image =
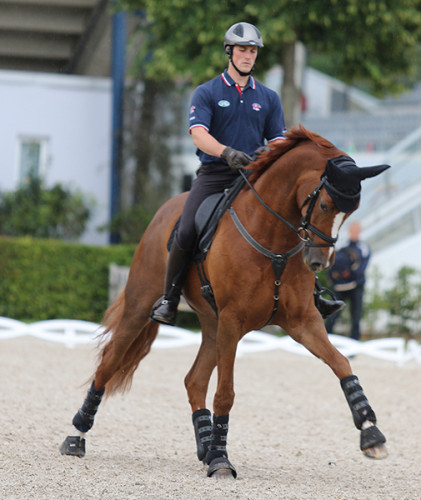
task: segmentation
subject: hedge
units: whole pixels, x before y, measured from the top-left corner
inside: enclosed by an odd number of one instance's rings
[[[69,243],[58,240],[0,237],[0,315],[24,321],[34,321],[50,319],[76,319],[96,322],[100,321],[108,305],[109,271],[109,264],[114,263],[123,266],[130,266],[136,245],[119,245],[104,247],[98,247]]]

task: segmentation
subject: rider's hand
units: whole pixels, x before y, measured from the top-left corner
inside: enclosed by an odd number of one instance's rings
[[[254,153],[254,157],[258,158],[259,156],[260,155],[266,152],[271,151],[271,147],[266,145],[265,145],[256,149]]]
[[[230,147],[226,147],[221,154],[221,158],[226,161],[230,168],[234,171],[236,171],[245,166],[249,164],[252,160],[252,158],[244,152],[236,150]]]

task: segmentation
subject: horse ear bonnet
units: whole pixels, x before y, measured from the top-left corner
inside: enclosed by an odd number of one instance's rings
[[[346,213],[351,212],[356,208],[360,200],[361,186],[361,180],[376,176],[391,167],[388,165],[380,165],[368,167],[358,167],[355,163],[353,159],[347,156],[341,156],[333,159],[328,159],[325,170],[322,176],[325,179],[324,186],[330,196],[339,210]]]

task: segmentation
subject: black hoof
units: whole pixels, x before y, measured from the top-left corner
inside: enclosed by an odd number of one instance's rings
[[[61,454],[64,455],[76,456],[80,458],[84,457],[86,452],[85,445],[85,439],[78,436],[67,436],[65,440],[62,444],[59,449]]]
[[[237,478],[237,473],[234,467],[226,457],[218,457],[213,459],[209,465],[207,473],[207,477],[213,477],[218,479],[233,478]]]
[[[374,446],[386,443],[386,438],[377,427],[378,426],[373,425],[361,431],[360,449],[363,451]]]

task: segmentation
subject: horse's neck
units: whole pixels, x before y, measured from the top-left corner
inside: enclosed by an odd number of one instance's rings
[[[282,165],[273,165],[270,169],[259,177],[254,184],[254,188],[264,202],[274,211],[296,227],[298,227],[300,219],[300,212],[297,203],[297,190],[299,186],[297,173]],[[252,228],[253,234],[272,247],[279,246],[283,248],[287,248],[297,243],[297,237],[294,231],[268,211],[259,201],[252,191],[248,189],[245,193],[242,210],[246,219],[247,226]]]

